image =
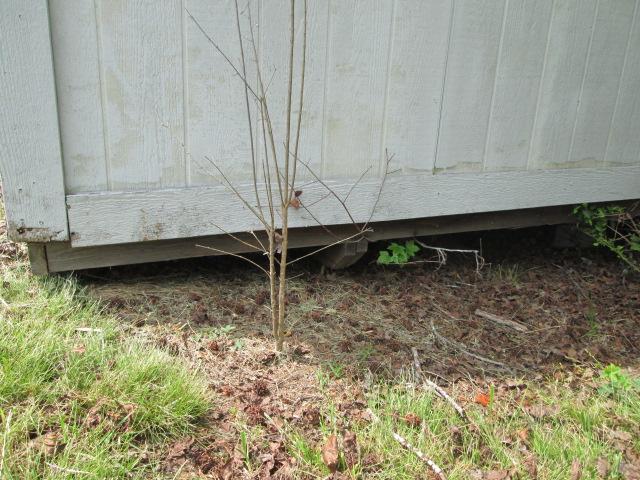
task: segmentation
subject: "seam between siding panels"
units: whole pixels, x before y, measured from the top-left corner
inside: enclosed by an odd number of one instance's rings
[[[435,174],[435,171],[437,164],[439,149],[440,134],[442,119],[444,108],[444,96],[445,92],[447,75],[449,55],[451,44],[452,34],[454,27],[455,0],[451,0],[451,6],[450,15],[448,36],[443,73],[440,100],[438,121],[437,126],[435,146],[433,158],[432,175]]]
[[[492,123],[496,89],[498,81],[498,76],[500,69],[500,63],[503,46],[507,15],[509,6],[509,0],[505,0],[503,11],[503,15],[501,31],[496,58],[496,66],[493,85],[487,122],[487,129],[485,135],[485,143],[482,156],[481,171],[485,171],[486,167],[486,156],[489,143]]]
[[[391,15],[391,21],[389,31],[389,39],[387,55],[385,87],[385,94],[382,115],[382,127],[380,137],[380,143],[379,152],[380,158],[378,164],[378,176],[382,176],[384,172],[384,167],[386,160],[386,154],[385,156],[386,147],[387,125],[388,125],[387,116],[388,110],[391,68],[391,64],[393,56],[395,25],[395,17],[397,4],[397,0],[393,0]]]
[[[597,20],[599,11],[600,0],[596,0],[596,5],[594,10],[594,14],[587,51],[586,53],[585,62],[579,93],[578,102],[576,106],[576,112],[574,120],[571,138],[570,145],[566,162],[571,162],[575,139],[576,130],[579,117],[579,113],[581,109],[584,86],[589,69],[590,62],[590,58],[595,30]]]
[[[618,81],[617,93],[612,114],[609,125],[609,130],[605,149],[601,163],[601,166],[605,166],[612,134],[614,121],[616,116],[619,102],[619,98],[624,76],[626,72],[626,70],[631,41],[636,23],[637,18],[638,4],[640,0],[636,0],[631,24],[629,30],[623,63]]]
[[[538,92],[533,121],[532,123],[531,132],[529,136],[529,143],[526,161],[525,171],[531,170],[531,157],[533,146],[533,142],[538,122],[538,116],[540,104],[542,97],[542,87],[544,82],[546,71],[550,41],[553,23],[555,8],[555,0],[553,0],[551,7],[546,42],[545,51],[542,63],[542,68],[538,88]]]

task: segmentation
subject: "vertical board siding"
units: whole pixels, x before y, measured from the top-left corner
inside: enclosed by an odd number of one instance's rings
[[[325,90],[324,86],[328,20],[328,2],[309,1],[308,5],[307,18],[307,43],[302,116],[298,156],[309,168],[300,165],[296,175],[299,180],[312,179],[313,175],[309,170],[316,174],[320,174],[321,167],[322,125],[324,112]],[[286,135],[286,104],[288,86],[290,22],[289,2],[278,0],[262,0],[260,23],[270,27],[261,29],[260,36],[260,60],[261,70],[269,83],[268,98],[276,145],[279,159],[284,159],[284,143]],[[304,31],[304,5],[298,1],[295,12],[295,32],[291,129],[291,152],[293,152],[299,107]]]
[[[452,32],[447,62],[446,81],[444,88],[442,113],[436,163],[436,171],[454,170],[459,171],[479,170],[482,166],[500,42],[503,23],[505,0],[464,0],[455,2]]]
[[[1,0],[0,5],[0,175],[2,177],[9,237],[17,241],[43,242],[69,239],[68,233],[60,139],[56,100],[48,10],[46,0]]]
[[[596,0],[555,0],[547,49],[546,63],[539,93],[537,112],[532,135],[529,163],[529,168],[549,168],[566,166],[571,146],[573,126],[576,120],[581,89],[591,42],[593,26],[596,19]]]
[[[604,158],[613,112],[615,106],[635,5],[635,0],[600,1],[592,37],[591,46],[587,63],[568,162],[578,167],[591,167],[601,165]]]
[[[107,134],[111,183],[113,190],[184,186],[185,174],[183,147],[183,121],[182,26],[180,0],[112,0],[100,2],[102,56],[107,102]]]
[[[192,185],[217,184],[221,179],[206,157],[210,158],[230,179],[250,181],[252,167],[251,146],[245,98],[244,82],[200,30],[195,22],[199,23],[206,33],[230,59],[238,70],[242,73],[241,52],[239,43],[234,1],[189,0],[186,5],[193,18],[187,16],[185,21],[187,30],[187,49],[186,76],[188,83],[187,115],[189,119],[188,140],[189,147],[188,158]],[[256,76],[255,61],[248,18],[249,12],[246,2],[242,7],[245,11],[241,18],[241,26],[248,84],[256,91]],[[260,14],[258,1],[251,1],[249,5],[254,25],[254,35],[258,44],[260,31],[257,25]],[[250,96],[252,121],[258,121],[254,98]]]
[[[389,55],[393,2],[386,0],[346,1],[332,0],[330,6],[331,37],[328,46],[323,149],[322,174],[327,177],[357,177],[369,169],[376,174],[384,153],[381,149],[384,117],[384,109],[387,84],[386,79]]]
[[[100,64],[95,3],[91,1],[76,2],[73,9],[68,8],[68,0],[50,0],[49,5],[52,30],[51,34],[52,40],[61,135],[63,150],[66,192],[70,194],[108,189],[108,169],[105,153],[102,95],[100,79]]]
[[[440,112],[448,43],[451,12],[451,0],[427,0],[420,2],[409,0],[398,0],[395,10],[390,64],[384,145],[394,156],[394,169],[399,166],[404,173],[417,172],[429,172],[433,170]]]
[[[637,0],[309,0],[307,70],[299,157],[325,178],[357,178],[365,171],[379,175],[385,149],[395,156],[392,168],[406,174],[448,171],[509,170],[640,164],[640,24]],[[66,187],[67,193],[149,189],[219,184],[220,176],[204,157],[209,157],[237,184],[251,182],[252,160],[243,84],[189,16],[190,12],[237,67],[241,68],[234,0],[87,0],[76,2],[49,0]],[[283,159],[289,26],[288,2],[278,0],[253,0],[240,6],[248,83],[257,88],[257,61],[266,82],[279,159]],[[303,2],[296,2],[296,43],[292,129],[295,134],[302,39]],[[254,144],[258,157],[264,156],[259,112],[255,100],[250,98]],[[247,12],[251,11],[258,58],[254,58]],[[313,177],[301,166],[298,179],[302,184]]]
[[[552,1],[507,0],[503,37],[496,76],[484,156],[484,170],[526,170],[532,125],[534,120],[550,22]]]
[[[640,94],[639,96],[640,86],[640,0],[636,0],[633,24],[626,49],[625,60],[618,90],[617,100],[610,128],[609,137],[604,162],[605,166],[616,166],[640,164]]]

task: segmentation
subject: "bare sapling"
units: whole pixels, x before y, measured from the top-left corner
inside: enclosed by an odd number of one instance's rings
[[[241,258],[261,270],[269,280],[270,314],[276,352],[283,352],[287,311],[287,269],[291,264],[327,248],[346,242],[359,240],[372,231],[369,225],[380,199],[385,180],[389,173],[390,156],[385,152],[385,166],[378,193],[366,222],[356,222],[347,205],[347,200],[368,171],[364,172],[342,197],[306,163],[300,159],[299,152],[305,93],[305,78],[307,58],[307,0],[290,0],[289,19],[288,65],[286,75],[285,111],[283,138],[277,139],[268,94],[269,84],[262,71],[255,39],[250,7],[246,8],[249,26],[249,46],[256,69],[255,86],[247,78],[247,53],[241,27],[241,16],[237,0],[235,0],[235,16],[240,54],[238,67],[220,47],[193,15],[187,9],[187,14],[214,49],[225,60],[244,87],[244,99],[248,129],[252,170],[251,184],[241,188],[235,185],[213,158],[205,157],[208,165],[213,167],[217,178],[244,206],[248,212],[256,218],[263,232],[250,232],[251,240],[243,239],[219,225],[214,225],[221,231],[240,243],[250,251],[260,252],[267,257],[268,265],[264,266],[251,258],[204,245],[199,246],[216,252]],[[345,221],[354,225],[353,235],[335,235],[313,212],[310,205],[306,205],[301,197],[301,189],[296,185],[301,165],[309,172],[313,180],[305,184],[305,188],[313,183],[319,185],[327,192],[320,200],[331,198],[345,211]],[[321,227],[335,238],[334,242],[293,260],[289,259],[290,209],[301,209]],[[296,3],[302,3],[303,13],[301,24],[300,72],[294,72],[296,49]],[[259,128],[254,133],[254,116],[251,105],[255,107]],[[296,74],[298,86],[294,88]]]

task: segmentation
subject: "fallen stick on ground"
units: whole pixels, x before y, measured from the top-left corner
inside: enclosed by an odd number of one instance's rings
[[[11,423],[13,412],[12,408],[8,414],[6,418],[5,427],[3,438],[1,454],[0,461],[0,479],[2,479],[4,475],[4,463],[6,451],[7,441],[8,436],[10,431]]]
[[[434,461],[427,457],[424,453],[414,446],[403,437],[394,431],[391,431],[393,438],[401,445],[406,449],[410,451],[415,455],[422,461],[429,466],[429,467],[440,480],[446,480],[446,476],[445,476],[443,471]],[[369,414],[374,422],[378,422],[380,420],[371,409],[367,409],[368,414]]]
[[[75,469],[61,467],[55,464],[49,462],[45,462],[46,465],[53,469],[61,472],[73,474],[78,475],[93,475],[89,472]]]
[[[432,331],[435,337],[443,343],[448,344],[454,347],[463,353],[471,357],[481,361],[501,367],[507,367],[503,363],[490,359],[474,353],[467,350],[459,343],[444,337],[436,330],[435,326],[432,320],[430,322]]]
[[[528,328],[524,325],[518,322],[504,318],[500,316],[478,309],[476,309],[474,313],[478,316],[494,322],[504,326],[507,326],[521,332],[528,332]]]
[[[452,397],[447,394],[447,392],[434,382],[429,379],[423,374],[419,359],[418,352],[416,348],[412,346],[412,351],[414,360],[414,364],[416,373],[422,380],[426,385],[432,389],[442,398],[451,404],[453,408],[457,411],[461,418],[465,420],[467,419],[466,414],[463,409]]]
[[[414,240],[417,244],[426,249],[434,250],[438,256],[438,260],[436,263],[442,265],[446,264],[447,260],[447,252],[452,253],[469,253],[473,254],[475,259],[476,265],[476,273],[480,275],[480,270],[484,267],[485,261],[478,250],[468,249],[452,249],[440,247],[430,246],[414,238]]]

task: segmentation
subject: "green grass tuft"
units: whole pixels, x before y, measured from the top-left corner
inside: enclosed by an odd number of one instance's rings
[[[193,432],[198,420],[211,406],[204,382],[179,361],[160,350],[124,335],[115,321],[103,312],[97,303],[88,299],[72,278],[59,277],[37,278],[30,275],[23,265],[3,270],[0,288],[0,417],[2,431],[0,438],[6,444],[2,475],[6,479],[41,479],[74,478],[73,471],[89,472],[92,478],[147,478],[156,468],[153,459],[144,461],[147,450],[160,447],[171,438]],[[55,439],[53,448],[43,446],[47,436]]]

